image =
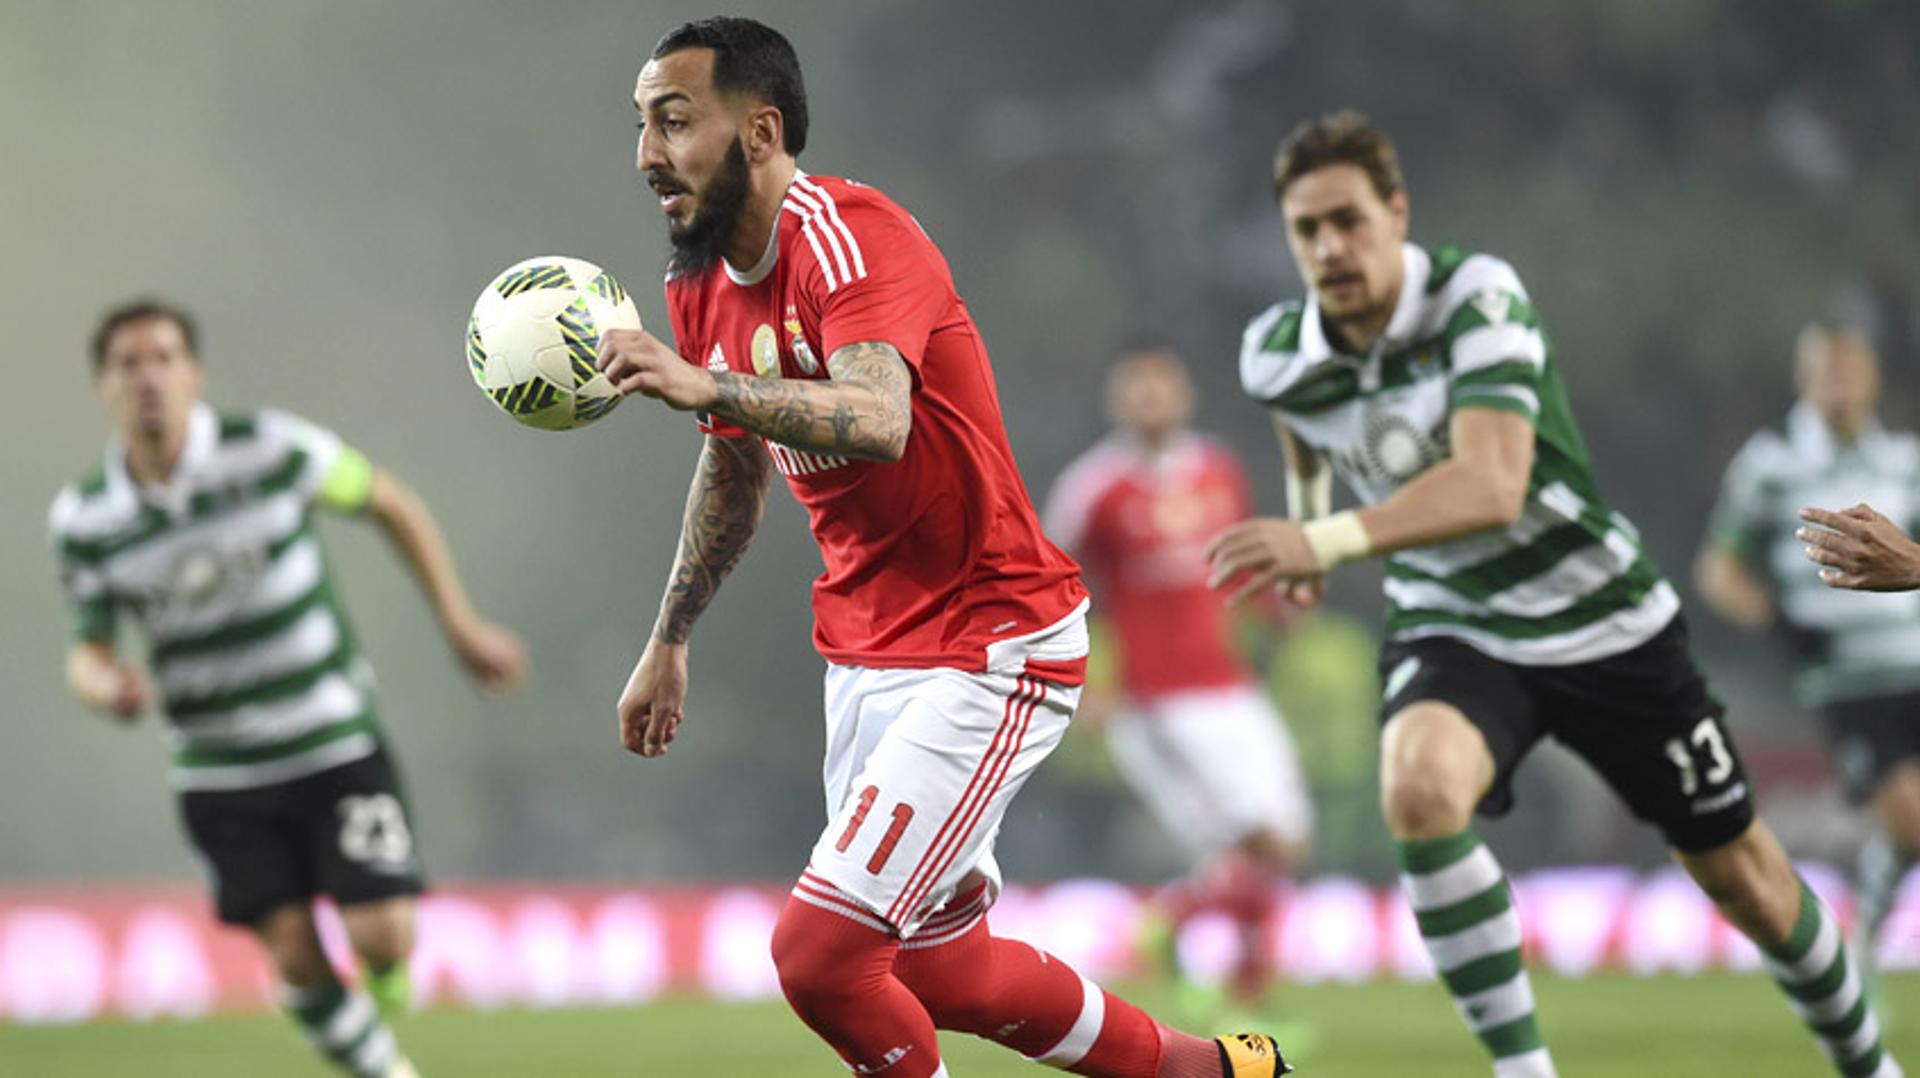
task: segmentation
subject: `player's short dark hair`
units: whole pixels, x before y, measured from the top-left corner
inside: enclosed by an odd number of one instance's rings
[[[93,372],[98,373],[103,365],[111,338],[124,327],[152,319],[161,319],[173,322],[179,329],[189,351],[198,358],[198,330],[195,318],[182,307],[156,298],[144,297],[129,301],[108,310],[98,319],[91,338],[91,358]]]
[[[708,48],[714,50],[713,84],[720,92],[747,92],[778,109],[783,117],[783,148],[796,158],[805,148],[808,125],[806,94],[799,62],[790,42],[777,31],[757,21],[743,17],[715,16],[686,23],[663,35],[650,56],[655,60],[691,48]]]
[[[1306,174],[1328,166],[1344,164],[1357,166],[1365,172],[1379,197],[1385,201],[1404,186],[1397,154],[1390,140],[1362,113],[1349,109],[1302,121],[1281,143],[1274,158],[1273,187],[1275,199],[1281,198],[1293,182]]]

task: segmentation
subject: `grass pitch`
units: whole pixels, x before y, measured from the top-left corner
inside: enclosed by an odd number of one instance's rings
[[[726,1005],[691,998],[670,998],[631,1010],[495,1011],[435,1010],[405,1018],[396,1029],[426,1078],[599,1078],[603,1076],[734,1078],[846,1075],[838,1060],[779,1003]],[[1536,975],[1544,1031],[1567,1078],[1784,1078],[1833,1074],[1770,982],[1760,975],[1711,975],[1694,978],[1605,977],[1573,982]],[[0,1027],[0,1075],[22,1078],[279,1078],[326,1078],[327,1074],[284,1020],[265,1015],[143,1024],[110,1022],[55,1028]],[[1485,1078],[1490,1069],[1437,986],[1382,982],[1356,986],[1294,986],[1280,992],[1273,1028],[1306,1031],[1287,1051],[1308,1078]],[[944,1049],[954,1078],[1016,1078],[1054,1073],[973,1038],[949,1036]],[[1920,1061],[1920,975],[1890,975],[1883,991],[1892,1048],[1910,1064]],[[1163,1016],[1179,1014],[1172,997],[1157,988],[1139,985],[1127,995]]]

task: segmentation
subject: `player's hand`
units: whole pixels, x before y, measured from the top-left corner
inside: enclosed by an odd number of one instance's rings
[[[687,363],[676,351],[643,330],[616,330],[607,330],[600,338],[598,365],[617,391],[624,395],[639,394],[660,400],[679,410],[705,409],[713,403],[716,393],[713,375],[702,367]]]
[[[151,683],[143,670],[136,666],[124,664],[116,668],[115,683],[105,709],[109,714],[123,722],[132,723],[147,711],[152,704],[153,694]]]
[[[651,636],[616,706],[621,742],[628,751],[650,758],[664,755],[674,739],[683,716],[683,706],[688,687],[687,645],[669,644]]]
[[[84,704],[123,723],[132,723],[147,711],[153,700],[152,684],[140,667],[124,663],[96,666],[77,686]]]
[[[1823,567],[1819,572],[1820,579],[1832,588],[1870,591],[1899,591],[1920,588],[1920,545],[1900,530],[1893,522],[1863,503],[1838,512],[1808,507],[1799,511],[1801,519],[1816,527],[1800,527],[1795,536],[1806,543],[1806,557]]]
[[[1291,582],[1281,590],[1288,609],[1292,611],[1307,611],[1318,607],[1324,599],[1327,579],[1323,576],[1316,576]],[[1291,614],[1287,621],[1291,624]]]
[[[1282,518],[1255,518],[1236,524],[1213,540],[1205,553],[1210,565],[1209,586],[1216,589],[1235,585],[1228,601],[1239,603],[1268,588],[1285,583],[1293,591],[1293,585],[1310,581],[1321,576],[1319,563],[1298,522]]]
[[[523,642],[510,631],[474,616],[448,625],[447,635],[459,659],[471,677],[488,693],[500,693],[516,687],[526,679],[528,660]]]

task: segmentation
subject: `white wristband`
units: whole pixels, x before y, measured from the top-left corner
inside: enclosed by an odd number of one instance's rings
[[[1371,541],[1355,510],[1346,510],[1330,516],[1306,522],[1302,527],[1304,536],[1323,572],[1328,571],[1345,562],[1366,557],[1372,553]]]

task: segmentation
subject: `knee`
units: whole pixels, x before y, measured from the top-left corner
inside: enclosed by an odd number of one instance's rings
[[[1920,811],[1885,817],[1883,823],[1888,841],[1899,859],[1906,862],[1920,861]]]
[[[255,925],[255,931],[276,973],[283,982],[301,988],[317,987],[334,980],[334,973],[312,925],[310,913],[304,909],[286,908],[270,914]]]
[[[1389,829],[1395,837],[1403,839],[1441,838],[1459,833],[1469,826],[1476,796],[1459,782],[1450,782],[1443,771],[1410,771],[1387,776],[1382,786],[1382,812]]]
[[[1311,852],[1311,841],[1304,837],[1290,837],[1272,829],[1262,829],[1250,835],[1240,843],[1239,848],[1259,868],[1272,875],[1290,875],[1305,863]]]
[[[410,936],[402,930],[376,933],[354,941],[355,952],[366,967],[374,971],[384,973],[405,963],[411,951]]]
[[[1390,831],[1399,839],[1430,839],[1455,835],[1469,826],[1476,803],[1495,778],[1496,764],[1483,736],[1459,711],[1445,704],[1416,704],[1398,713],[1384,730],[1382,746],[1382,811]]]
[[[378,972],[385,972],[405,962],[413,947],[413,909],[410,901],[396,899],[365,907],[358,906],[345,908],[342,914],[349,938],[356,954],[367,967]]]
[[[1908,761],[1897,766],[1881,781],[1874,798],[1881,822],[1894,849],[1906,861],[1920,860],[1920,763]]]
[[[771,942],[771,954],[781,988],[787,999],[804,1014],[819,1004],[860,994],[870,971],[861,969],[860,956],[841,945],[845,933],[834,922],[839,916],[791,899],[775,924]]]

